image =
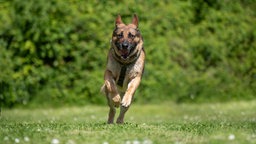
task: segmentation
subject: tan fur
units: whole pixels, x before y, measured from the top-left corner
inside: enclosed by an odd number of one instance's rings
[[[144,67],[145,53],[143,47],[143,40],[138,30],[138,18],[135,14],[131,24],[126,25],[122,22],[120,14],[116,19],[116,28],[113,33],[111,45],[108,55],[107,61],[107,65],[104,76],[104,84],[101,89],[106,95],[110,109],[109,114],[108,123],[113,123],[116,110],[115,108],[121,106],[120,114],[116,122],[119,123],[124,123],[124,117],[125,113],[128,109],[131,104],[134,94],[140,83],[143,72]],[[122,51],[116,46],[116,42],[121,44],[125,42],[132,44],[136,42],[136,47],[134,47],[134,50],[130,52],[128,56],[122,57]],[[122,66],[126,66],[126,70],[122,86],[117,85],[118,78],[120,78],[120,73]],[[122,37],[118,36],[122,33]]]

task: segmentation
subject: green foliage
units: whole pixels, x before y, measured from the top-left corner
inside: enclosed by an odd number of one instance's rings
[[[170,99],[180,102],[189,101],[226,101],[236,99],[252,99],[256,94],[256,40],[256,25],[255,0],[225,1],[202,0],[198,1],[191,0],[155,1],[104,1],[100,2],[94,1],[89,2],[77,0],[70,1],[52,0],[47,1],[41,0],[27,0],[23,1],[14,0],[0,2],[0,104],[10,107],[17,104],[38,104],[49,103],[59,105],[70,104],[105,103],[105,98],[99,92],[102,83],[107,51],[110,47],[109,42],[114,25],[115,16],[120,13],[126,23],[130,22],[133,13],[138,13],[140,20],[139,26],[144,37],[146,54],[146,67],[142,83],[136,95],[136,100],[146,103],[152,101]]]

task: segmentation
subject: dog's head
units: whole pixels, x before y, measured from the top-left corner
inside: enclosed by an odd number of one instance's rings
[[[142,37],[138,29],[138,18],[136,14],[135,13],[131,23],[127,25],[123,23],[120,15],[117,16],[116,21],[116,26],[112,36],[112,47],[114,48],[116,55],[122,59],[122,61],[125,61],[137,54],[142,48],[143,40],[142,42]]]

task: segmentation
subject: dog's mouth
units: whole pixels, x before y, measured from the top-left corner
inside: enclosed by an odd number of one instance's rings
[[[119,51],[121,55],[121,58],[126,59],[129,57],[130,51],[127,49],[123,49],[119,50]]]
[[[118,43],[118,42],[114,44],[116,45],[120,58],[121,56],[121,59],[125,60],[129,59],[129,56],[132,51],[134,48],[135,47],[131,44],[123,42],[125,43]]]

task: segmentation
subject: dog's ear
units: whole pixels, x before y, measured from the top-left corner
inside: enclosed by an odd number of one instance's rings
[[[138,21],[139,23],[138,17],[135,13],[132,20],[132,24],[134,24],[137,28],[138,26]]]
[[[119,13],[116,19],[116,28],[117,26],[117,25],[122,24],[123,24],[120,14],[119,16]]]

